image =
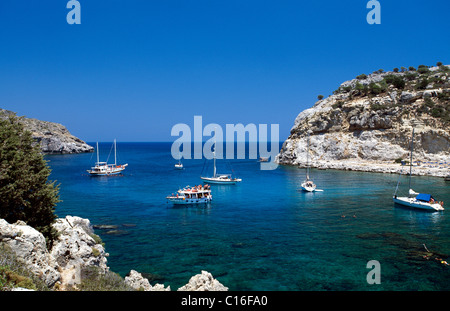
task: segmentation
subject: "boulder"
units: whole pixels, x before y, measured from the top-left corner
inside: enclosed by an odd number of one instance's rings
[[[151,291],[170,291],[170,287],[169,285],[166,289],[163,285],[159,284],[154,285],[156,286],[151,286],[148,280],[142,276],[142,274],[134,270],[131,270],[129,274],[125,277],[125,283],[136,290]]]
[[[28,268],[32,272],[43,280],[48,287],[52,287],[60,278],[61,276],[59,272],[55,258],[48,252],[45,239],[43,235],[32,227],[26,225],[23,221],[19,221],[14,224],[9,224],[5,219],[0,219],[0,242],[7,244],[15,254],[19,260],[23,262]]]
[[[96,242],[93,230],[89,220],[74,216],[69,216],[57,219],[53,226],[59,233],[58,239],[54,243],[50,254],[56,259],[61,273],[61,283],[65,286],[75,286],[81,282],[81,271],[84,267],[91,266],[99,267],[101,273],[106,273],[109,269],[106,258],[109,254],[105,253],[104,247],[100,244]]]
[[[217,280],[213,278],[212,274],[206,271],[201,271],[201,274],[194,275],[189,281],[189,283],[179,288],[178,291],[228,291],[228,288],[223,285]]]

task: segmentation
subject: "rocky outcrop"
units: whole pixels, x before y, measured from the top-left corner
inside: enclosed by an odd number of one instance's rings
[[[161,284],[157,284],[153,286],[149,283],[148,279],[144,278],[141,273],[138,272],[134,270],[131,270],[129,274],[125,277],[125,283],[132,288],[136,290],[149,291],[171,291],[170,287],[169,285],[166,289],[163,284],[162,286]]]
[[[445,66],[429,68],[424,74],[404,72],[375,73],[361,78],[344,82],[334,94],[315,103],[313,107],[302,111],[296,118],[289,137],[284,143],[276,161],[281,164],[305,166],[307,157],[307,137],[310,136],[310,160],[313,167],[383,172],[399,172],[401,168],[399,160],[408,160],[412,129],[415,128],[413,162],[420,161],[414,169],[414,174],[421,175],[447,176],[450,163],[450,69]],[[432,82],[422,83],[425,79]]]
[[[95,242],[94,235],[89,220],[77,217],[67,216],[66,218],[58,219],[54,225],[59,235],[58,239],[54,242],[51,250],[47,250],[45,238],[40,232],[20,221],[12,225],[0,218],[0,243],[5,243],[28,268],[33,273],[45,282],[46,285],[51,288],[57,283],[61,289],[72,287],[81,282],[81,271],[84,267],[91,266],[95,266],[105,273],[109,269],[106,264],[108,254],[105,253],[102,245]]]
[[[198,274],[192,277],[187,284],[179,288],[178,291],[228,291],[228,288],[221,284],[220,282],[213,278],[212,274],[206,271],[201,271],[201,274]]]
[[[60,280],[60,273],[55,258],[51,256],[46,247],[46,242],[43,235],[32,227],[28,226],[23,222],[19,221],[14,224],[10,224],[3,219],[0,219],[0,243],[5,243],[32,273],[39,276],[45,283],[48,287],[52,287],[56,282]]]
[[[63,287],[76,287],[76,285],[81,283],[81,273],[83,268],[93,266],[97,267],[100,273],[105,273],[109,270],[106,257],[110,255],[105,252],[103,245],[97,242],[100,239],[95,235],[89,220],[78,217],[67,216],[67,217],[57,219],[53,226],[59,234],[58,238],[53,245],[50,254],[56,260],[57,266],[61,276],[60,281]]]
[[[76,153],[93,152],[94,148],[78,138],[74,136],[61,124],[23,117],[21,120],[27,130],[31,132],[34,139],[40,146],[43,153],[50,154],[61,154]],[[0,109],[0,118],[5,118],[10,115],[14,115],[14,113],[8,110]]]
[[[47,250],[45,238],[40,232],[20,221],[10,225],[5,219],[0,219],[0,244],[6,244],[21,262],[35,275],[44,281],[49,288],[56,288],[60,290],[76,289],[81,282],[83,268],[96,267],[97,271],[104,274],[110,270],[107,264],[107,254],[95,233],[89,220],[73,216],[67,216],[57,219],[53,227],[58,231],[58,238],[53,244],[51,251]],[[191,278],[189,283],[179,289],[187,291],[221,291],[229,289],[215,279],[206,270]],[[141,273],[131,270],[124,280],[127,285],[136,290],[151,291],[171,291],[170,286],[166,287],[162,284],[150,285],[148,279],[144,278]]]

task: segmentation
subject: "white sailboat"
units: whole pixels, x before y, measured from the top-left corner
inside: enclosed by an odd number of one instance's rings
[[[213,161],[214,165],[213,172],[213,176],[209,177],[207,177],[201,176],[200,178],[206,182],[213,184],[235,184],[242,181],[242,179],[238,178],[233,178],[231,174],[218,174],[217,172],[216,165],[216,161],[215,146],[216,142],[214,142]]]
[[[181,161],[181,157],[180,156],[179,162],[174,165],[174,168],[180,170],[182,170],[184,168],[183,165]]]
[[[307,163],[306,178],[301,185],[301,189],[304,191],[311,192],[319,191],[323,191],[323,190],[315,188],[317,187],[315,183],[310,179],[309,173],[310,169],[309,160],[309,135],[308,133],[307,142]]]
[[[96,143],[97,155],[97,162],[96,162],[94,167],[91,167],[91,169],[86,171],[93,176],[102,176],[115,175],[120,173],[125,170],[126,166],[128,166],[128,164],[118,165],[117,164],[116,140],[114,138],[114,157],[115,159],[114,164],[107,164],[107,162],[100,162],[99,159],[99,153],[98,142]]]
[[[426,210],[433,211],[440,211],[444,210],[443,206],[443,202],[439,202],[433,198],[430,194],[422,193],[418,193],[411,189],[412,164],[412,160],[414,139],[414,127],[413,127],[411,144],[410,161],[409,186],[409,192],[407,197],[398,197],[397,194],[401,173],[400,174],[399,178],[393,198],[394,204],[398,204],[406,207]]]

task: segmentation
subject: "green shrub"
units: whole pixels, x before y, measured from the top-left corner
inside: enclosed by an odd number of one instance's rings
[[[23,125],[15,115],[0,119],[0,218],[4,219],[10,223],[14,223],[18,220],[23,220],[30,226],[41,232],[45,236],[49,247],[56,236],[56,230],[51,226],[57,217],[54,212],[54,208],[59,201],[58,186],[48,180],[51,171],[43,157],[38,146],[34,144],[31,132],[25,130]]]
[[[420,65],[417,71],[418,72],[421,74],[424,74],[429,72],[428,66],[427,68],[425,65]]]
[[[344,103],[343,101],[338,101],[332,105],[333,109],[342,108],[342,107]]]
[[[386,75],[384,79],[388,84],[392,84],[397,88],[402,89],[404,88],[406,83],[401,76],[393,75]]]
[[[425,97],[424,104],[425,106],[429,108],[431,108],[435,105],[433,101],[428,97],[426,99]]]
[[[416,73],[411,73],[409,72],[405,74],[405,78],[409,81],[411,81],[415,79],[416,79],[417,75]]]
[[[45,291],[49,290],[45,283],[36,276],[31,272],[26,269],[22,262],[19,261],[15,255],[11,250],[6,244],[0,243],[0,291],[4,291],[9,290],[16,287],[21,287],[34,290]]]
[[[426,89],[426,86],[427,88],[429,82],[427,78],[428,77],[424,77],[417,83],[416,88],[417,89]]]
[[[366,79],[367,77],[367,75],[365,74],[360,74],[362,75],[358,75],[356,78],[359,80]]]
[[[127,285],[121,277],[117,274],[113,272],[109,271],[105,273],[101,273],[99,267],[90,266],[85,268],[81,272],[81,284],[76,287],[83,291],[133,291],[134,289]]]
[[[318,95],[317,99],[318,97],[318,100],[321,100],[325,97],[322,95]]]

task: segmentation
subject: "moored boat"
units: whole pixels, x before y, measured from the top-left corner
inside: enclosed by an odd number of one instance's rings
[[[116,175],[124,171],[128,164],[124,164],[120,165],[117,164],[116,140],[114,140],[114,150],[115,160],[114,164],[109,164],[106,162],[100,162],[99,159],[99,154],[98,141],[96,145],[97,153],[97,161],[94,166],[95,167],[91,167],[91,169],[86,171],[92,176],[103,176]]]
[[[393,197],[393,203],[406,207],[425,210],[432,211],[440,211],[444,210],[444,202],[439,202],[432,197],[432,195],[424,193],[418,193],[411,189],[411,182],[413,157],[414,141],[414,128],[413,126],[411,144],[410,159],[409,163],[410,167],[409,178],[409,189],[408,196],[402,197],[398,197],[397,193],[400,181],[401,171],[399,178]]]
[[[211,190],[209,185],[205,184],[206,185],[199,185],[192,187],[188,186],[182,189],[179,189],[176,194],[172,194],[166,197],[166,199],[176,205],[197,204],[204,204],[208,203],[212,201],[212,197]]]

